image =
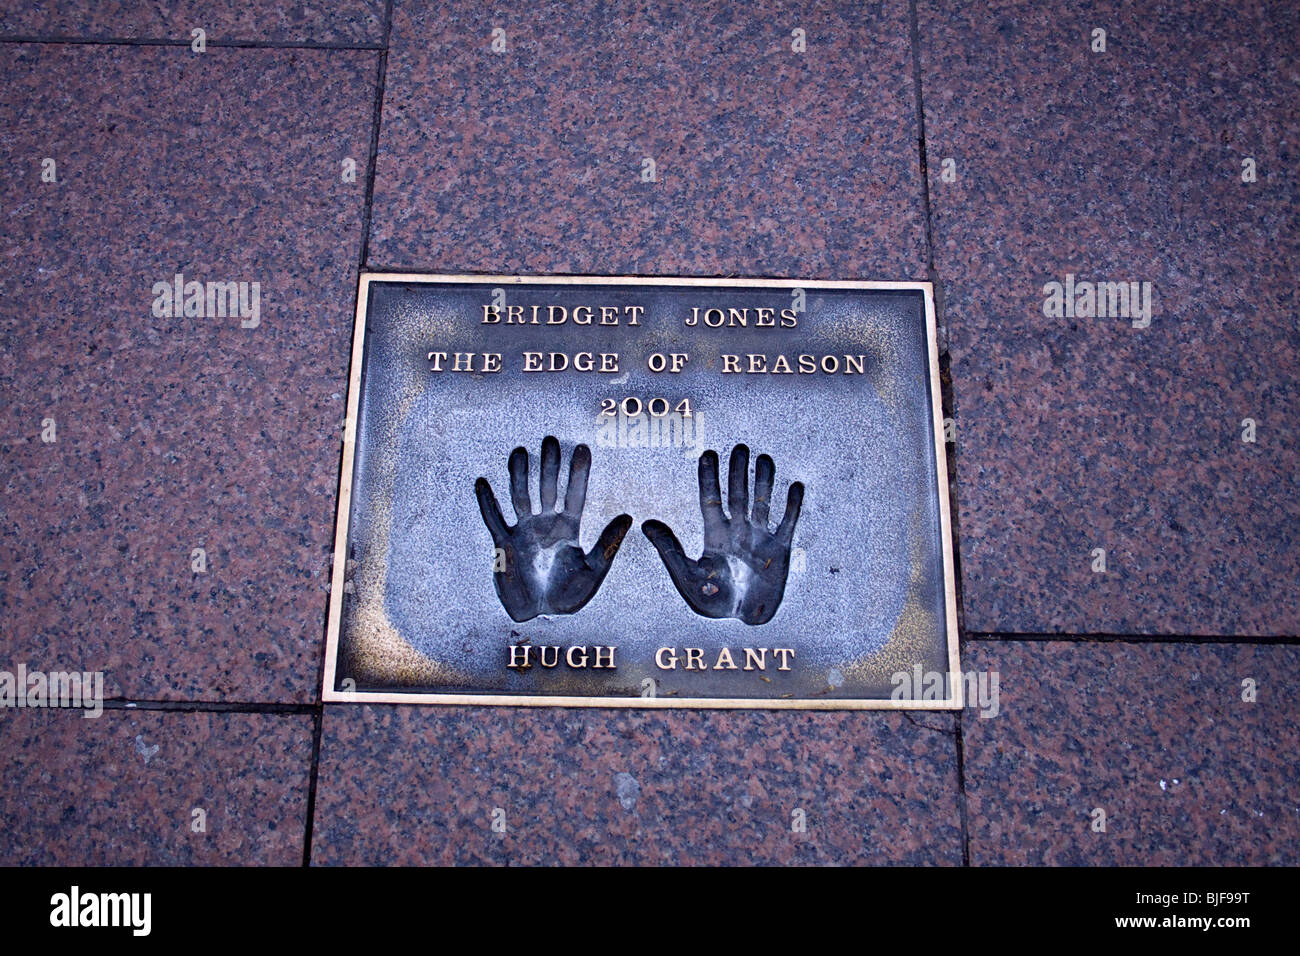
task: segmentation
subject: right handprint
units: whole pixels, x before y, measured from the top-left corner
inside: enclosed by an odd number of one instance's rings
[[[700,504],[704,525],[704,550],[698,561],[687,558],[674,532],[663,522],[649,519],[641,528],[657,550],[678,590],[694,612],[709,618],[735,618],[753,626],[769,622],[781,603],[787,579],[791,542],[803,499],[803,485],[797,481],[790,485],[784,516],[774,533],[767,529],[775,471],[773,459],[761,454],[756,462],[752,514],[749,505],[749,448],[742,443],[733,449],[730,460],[728,499],[730,518],[723,513],[718,454],[709,449],[699,459]]]

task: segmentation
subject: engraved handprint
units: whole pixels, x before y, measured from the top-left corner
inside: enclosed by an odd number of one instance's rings
[[[752,516],[749,505],[749,448],[742,443],[733,449],[730,461],[728,500],[730,518],[723,513],[717,453],[709,449],[699,459],[700,505],[704,523],[704,551],[698,560],[688,559],[672,529],[659,520],[643,522],[642,530],[657,550],[678,590],[694,612],[709,618],[735,618],[754,626],[771,620],[783,597],[788,571],[791,541],[803,499],[804,485],[795,481],[789,488],[785,513],[775,533],[769,532],[768,522],[775,470],[772,458],[761,454],[756,462]]]
[[[487,478],[477,478],[475,489],[482,516],[498,551],[494,582],[500,601],[511,618],[521,623],[542,614],[571,614],[579,610],[593,597],[605,577],[633,519],[627,514],[616,517],[603,531],[591,551],[584,553],[579,546],[579,527],[585,499],[592,454],[586,444],[578,444],[571,457],[568,483],[562,510],[556,511],[561,455],[558,439],[547,435],[542,444],[539,490],[540,513],[534,515],[528,486],[529,454],[522,446],[512,451],[508,464],[511,497],[518,524],[508,527]]]

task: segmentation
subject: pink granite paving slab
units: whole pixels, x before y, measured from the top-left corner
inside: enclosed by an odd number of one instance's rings
[[[0,206],[7,224],[0,242],[0,559],[0,663],[105,671],[109,698],[310,702],[316,695],[325,614],[377,53],[342,51],[211,50],[201,57],[177,48],[0,44],[6,135],[0,143]],[[154,285],[179,273],[196,280],[245,282],[260,288],[258,318],[154,315]],[[343,183],[342,162],[352,156],[360,163],[357,183]],[[57,183],[42,182],[42,159],[54,158]],[[199,547],[206,571],[195,572]]]
[[[961,863],[954,717],[944,714],[786,713],[720,712],[642,713],[571,709],[432,709],[344,705],[325,708],[312,860],[316,864],[770,864]],[[801,809],[805,832],[793,831]]]
[[[44,0],[38,3],[4,0],[0,5],[0,38],[28,38],[72,40],[146,40],[191,43],[193,28],[204,29],[208,43],[242,42],[329,45],[378,45],[383,39],[384,0],[350,0],[340,3],[306,3],[283,0],[249,0],[237,4],[200,0],[170,0],[164,3],[153,0]]]
[[[1300,678],[1300,650],[1297,646],[1196,643],[975,641],[966,643],[965,669],[999,674],[998,714],[985,719],[969,708],[963,715],[964,775],[972,865],[1296,866],[1300,861],[1300,739],[1296,723],[1295,689]],[[1098,809],[1104,813],[1104,831],[1094,830]]]
[[[306,714],[199,713],[109,710],[97,719],[86,719],[76,710],[0,710],[0,864],[8,866],[195,865],[299,865],[302,860],[313,720]]]
[[[446,272],[729,275],[840,278],[924,278],[924,230],[907,7],[902,2],[797,4],[507,3],[488,8],[462,1],[431,6],[397,5],[387,71],[369,265]],[[807,52],[793,53],[794,30],[803,29]],[[654,160],[655,182],[642,181],[645,159]],[[492,52],[493,30],[503,31],[504,53]]]
[[[1300,7],[1285,3],[1185,4],[1001,2],[978,6],[924,0],[919,4],[928,161],[936,263],[945,286],[956,422],[960,542],[966,626],[976,632],[1267,635],[1300,634],[1300,318],[1295,289],[1300,240],[1296,162],[1300,122]],[[1045,316],[1045,284],[1077,280],[1151,282],[1153,313],[1148,328],[1133,327],[1133,317]],[[1106,53],[1091,52],[1094,28],[1107,29]],[[1246,157],[1256,163],[1256,182],[1241,181]],[[1106,550],[1106,572],[1092,570],[1098,548]],[[943,160],[955,161],[955,182],[943,180]]]

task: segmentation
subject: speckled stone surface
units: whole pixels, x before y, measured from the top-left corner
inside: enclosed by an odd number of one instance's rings
[[[1290,865],[1300,864],[1300,734],[1295,721],[1295,689],[1300,679],[1300,649],[1293,645],[980,642],[967,643],[965,668],[999,673],[999,714],[985,720],[969,709],[963,715],[964,772],[972,865]],[[1092,830],[1096,808],[1105,811],[1105,833]],[[1246,679],[1254,680],[1256,702],[1242,701]]]
[[[204,28],[209,43],[236,41],[245,42],[376,45],[382,41],[384,0],[304,3],[291,0],[249,0],[236,4],[207,0],[179,0],[164,4],[147,0],[42,0],[38,3],[0,0],[0,38],[15,37],[47,39],[141,39],[191,42],[191,29]]]
[[[6,227],[0,239],[0,447],[0,615],[5,623],[0,665],[104,671],[108,697],[310,702],[318,691],[371,115],[377,53],[342,51],[211,50],[201,57],[177,48],[7,44],[0,46],[3,81],[0,204]],[[153,285],[179,272],[195,280],[260,282],[260,325],[251,329],[237,318],[155,318]],[[357,183],[341,183],[341,162],[351,155],[361,166]],[[58,183],[41,182],[42,158],[55,158]],[[206,550],[206,573],[192,571],[194,548]],[[52,418],[55,443],[41,440]]]
[[[98,719],[85,719],[75,710],[5,710],[0,722],[0,865],[296,865],[302,861],[312,723],[310,715],[107,711]],[[201,818],[205,831],[193,831]]]
[[[1300,10],[1296,4],[993,3],[917,2],[929,183],[922,182],[908,3],[420,3],[395,0],[368,250],[370,268],[484,272],[925,278],[927,184],[936,268],[943,282],[957,425],[957,515],[966,629],[1003,637],[963,642],[964,668],[999,673],[999,714],[763,713],[325,706],[311,852],[313,863],[944,864],[1058,864],[1300,864],[1299,646],[1249,640],[1300,633],[1297,154]],[[229,48],[226,44],[380,45],[387,34],[380,0],[327,4],[17,3],[0,1],[0,38],[139,39],[139,44],[0,43],[0,646],[0,668],[104,670],[108,696],[193,701],[200,712],[116,710],[90,721],[73,711],[0,710],[0,864],[296,864],[303,861],[313,736],[312,714],[210,712],[213,701],[317,704],[350,339],[380,55],[374,51]],[[1042,285],[1066,277],[1153,282],[1154,320],[1044,317]],[[153,316],[153,285],[174,276],[260,283],[261,321]],[[1231,634],[1237,643],[1013,640],[1014,634]],[[197,25],[213,45],[201,56],[184,45]],[[1094,27],[1108,30],[1105,54],[1088,49]],[[56,159],[58,183],[41,182],[43,158]],[[207,810],[207,833],[190,831],[193,808]],[[1242,158],[1257,161],[1257,183],[1241,182]],[[806,30],[807,53],[790,51],[793,29]],[[641,182],[644,157],[655,159],[657,182]],[[1256,421],[1256,443],[1241,442],[1243,418]],[[1107,549],[1107,572],[1091,571],[1096,547]]]
[[[435,7],[397,4],[388,64],[368,265],[452,272],[787,276],[846,279],[924,278],[924,218],[917,150],[917,119],[906,3],[744,4],[609,3],[503,3],[491,8],[460,0]],[[807,53],[791,52],[795,28],[806,31]],[[505,53],[492,52],[493,29],[504,30]],[[641,181],[645,158],[654,160],[656,182]]]
[[[488,710],[329,706],[325,713],[312,861],[318,864],[785,864],[870,863],[959,864],[961,860],[953,715],[701,712],[672,714],[562,709]],[[792,832],[796,809],[803,810],[807,832]],[[496,809],[504,810],[505,833],[493,832]]]
[[[1295,289],[1300,240],[1297,179],[1300,7],[1288,3],[1048,4],[1021,0],[979,6],[921,0],[919,10],[935,255],[945,286],[954,385],[965,624],[972,631],[1280,635],[1300,634],[1300,384],[1300,321]],[[1154,313],[1149,329],[1134,328],[1128,318],[1045,318],[1043,285],[1071,273],[1085,280],[1152,281]],[[1092,53],[1089,39],[1095,26],[1108,30],[1106,53]],[[1245,157],[1257,161],[1257,183],[1241,181]],[[1106,548],[1107,572],[1092,572],[1095,548]],[[944,158],[956,160],[956,182],[942,181]],[[1246,418],[1256,421],[1257,442],[1241,441]]]

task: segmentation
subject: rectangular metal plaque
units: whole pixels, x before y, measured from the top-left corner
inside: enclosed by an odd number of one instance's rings
[[[324,682],[325,701],[596,706],[866,709],[961,707],[953,567],[932,290],[928,283],[365,274],[360,281],[343,455]]]

